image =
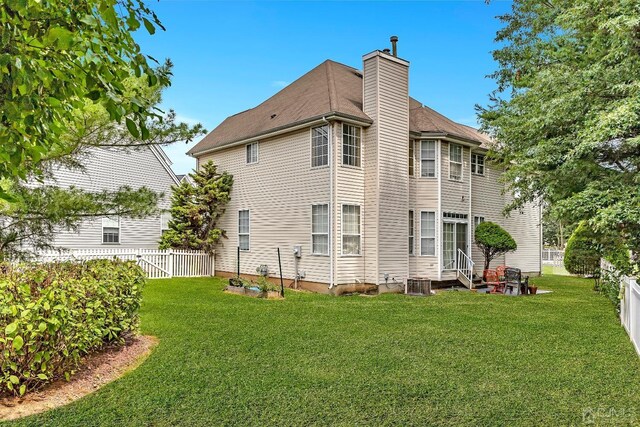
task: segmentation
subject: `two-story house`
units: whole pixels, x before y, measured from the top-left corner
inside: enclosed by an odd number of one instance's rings
[[[483,220],[499,223],[515,237],[519,250],[495,260],[495,264],[507,264],[533,275],[541,271],[541,232],[539,207],[531,205],[507,218],[501,213],[508,199],[498,178],[502,172],[484,159],[490,140],[475,129],[454,122],[409,96],[409,62],[398,57],[393,51],[375,51],[363,56],[362,71],[327,60],[258,106],[227,118],[188,152],[201,164],[210,160],[235,176],[232,196],[221,223],[229,238],[222,241],[216,256],[216,273],[235,273],[239,251],[241,274],[255,274],[258,266],[266,263],[272,276],[278,273],[277,247],[281,248],[283,274],[287,279],[301,278],[303,286],[319,290],[354,284],[378,285],[380,292],[396,289],[408,277],[427,277],[435,281],[459,280],[469,287],[469,269],[479,274],[483,268],[482,255],[473,243],[474,225]],[[294,246],[300,249],[295,260]]]

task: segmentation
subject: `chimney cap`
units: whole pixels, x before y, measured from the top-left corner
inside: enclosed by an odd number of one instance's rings
[[[391,36],[390,39],[391,42],[396,42],[398,41],[398,37],[394,35],[395,36]]]
[[[384,50],[383,48],[383,52],[387,54],[388,54],[390,53],[390,49],[389,48],[385,48]]]

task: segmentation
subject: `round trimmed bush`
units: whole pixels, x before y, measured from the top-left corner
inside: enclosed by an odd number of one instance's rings
[[[505,230],[497,224],[492,222],[481,222],[475,229],[475,243],[481,250],[485,258],[484,270],[488,270],[491,260],[500,255],[517,249],[517,244],[511,235]]]

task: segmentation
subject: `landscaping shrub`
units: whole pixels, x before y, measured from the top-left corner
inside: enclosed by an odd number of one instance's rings
[[[572,274],[578,274],[588,276],[596,276],[599,269],[602,251],[599,237],[593,231],[589,225],[585,222],[581,222],[571,236],[565,249],[564,260],[565,269]]]
[[[71,262],[40,264],[0,265],[0,395],[12,393],[18,395],[33,390],[54,379],[71,376],[83,356],[102,347],[108,343],[123,342],[128,335],[136,332],[139,324],[138,312],[145,280],[143,271],[133,261],[105,260],[93,260],[82,263]]]
[[[484,255],[485,261],[484,268],[485,270],[489,268],[491,260],[500,255],[517,249],[517,245],[515,241],[509,233],[497,224],[492,222],[482,222],[475,227],[475,242]]]

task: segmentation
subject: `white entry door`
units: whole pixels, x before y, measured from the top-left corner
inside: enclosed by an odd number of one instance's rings
[[[442,238],[443,246],[443,270],[455,270],[457,267],[457,255],[458,249],[461,249],[464,253],[468,255],[468,224],[459,222],[443,222],[443,234]]]

